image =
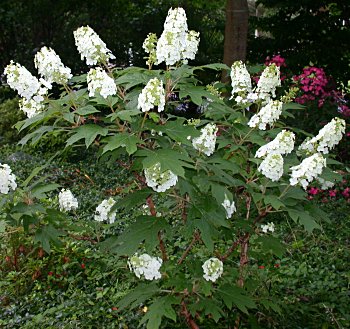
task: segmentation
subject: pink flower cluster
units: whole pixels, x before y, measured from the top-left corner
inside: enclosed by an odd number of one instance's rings
[[[325,203],[336,199],[343,198],[347,201],[345,202],[350,202],[350,188],[347,184],[347,180],[344,179],[336,188],[334,188],[326,190],[322,190],[321,188],[315,187],[310,187],[307,192],[308,192],[308,199],[311,200],[316,198],[321,200],[321,201]]]
[[[310,102],[317,101],[319,109],[321,108],[327,100],[337,105],[338,109],[338,112],[346,116],[350,116],[350,110],[346,103],[343,96],[341,92],[334,89],[330,87],[330,80],[322,68],[312,67],[305,67],[300,75],[294,76],[293,75],[293,79],[297,84],[302,92],[300,96],[295,99],[296,102],[300,104],[305,104]]]
[[[273,63],[280,67],[286,67],[285,59],[279,55],[274,55],[271,59],[268,55],[268,57],[266,57],[265,62],[265,66],[267,66]]]
[[[326,89],[328,82],[327,76],[322,68],[312,67],[304,67],[302,74],[293,77],[293,80],[299,84],[300,88],[303,92],[301,96],[296,98],[296,101],[301,104],[304,104],[311,101],[318,99],[318,106],[322,108],[325,98],[330,97],[330,93]]]

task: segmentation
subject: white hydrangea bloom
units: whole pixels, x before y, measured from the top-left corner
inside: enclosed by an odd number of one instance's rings
[[[92,97],[96,95],[96,93],[99,93],[103,98],[107,98],[109,96],[115,95],[117,92],[117,87],[113,78],[110,77],[102,68],[98,67],[97,68],[93,68],[88,72],[87,77],[88,88],[89,92],[89,96]]]
[[[169,170],[161,171],[161,168],[160,163],[157,163],[151,167],[144,170],[145,174],[146,184],[154,190],[154,191],[159,192],[163,192],[170,188],[171,187],[176,185],[178,178],[178,176],[173,173],[173,172]]]
[[[156,106],[158,107],[158,112],[163,112],[165,105],[165,91],[163,87],[163,82],[157,78],[152,78],[154,79],[149,80],[147,84],[143,89],[138,98],[138,108],[143,110],[141,112],[146,112],[150,110]]]
[[[156,54],[157,59],[156,64],[160,64],[164,61],[167,65],[173,65],[181,60],[194,59],[196,53],[198,48],[199,38],[199,33],[192,31],[188,31],[187,20],[186,14],[183,8],[177,8],[173,9],[171,8],[168,13],[164,26],[164,30],[157,43]]]
[[[52,48],[42,47],[40,51],[36,53],[34,60],[35,67],[37,68],[40,75],[49,83],[55,82],[58,84],[66,84],[72,76],[71,69],[65,66],[62,62],[60,58]]]
[[[61,211],[69,211],[74,210],[78,208],[78,203],[77,199],[73,196],[72,192],[68,189],[62,189],[58,196],[59,202],[59,206]]]
[[[277,100],[274,101],[270,100],[257,114],[253,115],[248,123],[248,126],[253,128],[258,126],[260,130],[266,130],[266,127],[268,124],[271,125],[279,118],[282,112],[282,107],[283,103]]]
[[[277,181],[282,177],[283,173],[283,166],[284,162],[282,156],[279,154],[268,154],[266,157],[258,167],[258,171],[262,173],[265,176],[273,181]]]
[[[115,59],[115,56],[111,52],[106,46],[106,44],[102,41],[98,35],[93,29],[88,26],[84,26],[79,28],[73,32],[76,46],[81,56],[82,61],[85,57],[87,65],[95,65],[98,63],[107,63],[111,59]]]
[[[17,186],[16,181],[16,176],[13,174],[11,169],[9,165],[0,163],[0,193],[4,194],[8,194],[10,190],[10,189],[14,191],[15,190]]]
[[[110,212],[112,208],[116,201],[112,198],[110,198],[102,201],[96,209],[94,218],[95,220],[100,222],[105,221],[109,221],[110,225],[111,224],[115,222],[116,215],[116,211],[112,212]]]
[[[261,225],[261,228],[264,233],[267,233],[268,231],[273,232],[275,231],[275,226],[273,222],[271,222],[265,225]]]
[[[29,118],[33,117],[44,110],[45,107],[43,103],[39,102],[37,102],[33,99],[27,100],[26,98],[22,98],[19,102],[19,107],[26,115]]]
[[[213,257],[204,262],[202,266],[203,272],[204,270],[204,274],[203,276],[206,281],[210,281],[215,282],[222,275],[223,271],[223,262],[217,258]]]
[[[209,156],[213,154],[215,150],[215,146],[217,135],[218,129],[215,124],[210,123],[201,129],[201,136],[197,137],[192,140],[192,144],[195,149]]]
[[[231,69],[231,73],[230,73],[232,88],[232,95],[236,94],[237,93],[250,93],[252,90],[251,78],[249,73],[245,65],[242,61],[236,61],[232,64]]]
[[[236,208],[235,203],[234,201],[231,202],[228,198],[226,194],[225,193],[225,198],[222,204],[221,205],[225,208],[226,212],[226,218],[229,219],[231,218],[234,212],[236,212]]]
[[[189,59],[193,60],[195,57],[198,50],[198,48],[200,40],[199,35],[201,33],[191,30],[186,33],[186,45],[182,53],[182,57],[184,60],[184,62],[187,62],[187,59]]]
[[[143,274],[146,280],[156,280],[161,278],[160,268],[162,264],[162,260],[158,257],[153,257],[147,254],[143,254],[139,256],[136,254],[130,258],[128,262],[129,269],[140,279]]]
[[[260,147],[257,151],[255,155],[256,158],[260,158],[265,156],[268,154],[288,154],[292,152],[294,148],[295,136],[295,134],[286,130],[282,130],[276,137],[275,139],[267,144]]]
[[[300,184],[305,190],[311,181],[312,182],[315,178],[321,174],[323,169],[326,165],[326,159],[320,153],[316,153],[311,156],[303,160],[300,165],[295,166],[290,168],[292,171],[290,181],[290,185],[294,186],[295,185]]]
[[[276,87],[281,86],[280,73],[280,68],[275,64],[273,63],[271,64],[265,68],[260,77],[257,85],[256,92],[259,96],[260,99],[268,101],[269,100],[271,96],[276,98],[275,90],[276,92]]]
[[[333,187],[336,184],[333,182],[327,181],[324,179],[320,177],[317,177],[316,179],[319,183],[321,185],[321,189],[324,190],[326,190]]]
[[[32,98],[39,90],[41,86],[39,80],[35,77],[24,67],[17,63],[11,61],[9,65],[6,66],[4,73],[6,76],[8,85],[13,89],[17,91],[20,96],[25,98],[28,100]]]
[[[299,147],[299,150],[305,150],[310,153],[320,152],[321,153],[326,154],[338,144],[342,138],[343,134],[345,133],[345,129],[346,125],[345,120],[335,117],[326,125],[319,131],[318,135],[310,139],[305,140]]]
[[[145,52],[149,54],[149,56],[146,62],[147,65],[151,65],[155,63],[157,59],[156,52],[157,42],[158,40],[156,34],[152,33],[149,33],[143,43],[142,47],[145,51]]]

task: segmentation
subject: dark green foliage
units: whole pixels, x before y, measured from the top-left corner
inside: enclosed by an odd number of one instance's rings
[[[12,126],[20,120],[24,120],[25,116],[22,111],[19,110],[18,102],[18,98],[14,98],[3,101],[0,105],[0,145],[8,144],[12,144],[17,142],[20,140],[20,136],[17,130]]]
[[[34,70],[33,58],[36,52],[44,45],[51,47],[59,54],[64,64],[72,68],[75,73],[86,69],[86,65],[82,62],[74,44],[73,31],[83,25],[88,25],[94,29],[116,56],[115,65],[125,67],[131,64],[145,67],[145,53],[141,45],[149,32],[154,32],[159,37],[163,29],[163,25],[168,9],[172,7],[183,6],[187,13],[189,23],[189,29],[195,29],[201,33],[201,40],[199,53],[196,59],[196,63],[206,63],[210,61],[220,61],[223,53],[224,7],[224,0],[210,2],[177,0],[166,1],[158,0],[121,1],[117,0],[97,1],[61,1],[39,0],[30,1],[22,0],[2,0],[0,11],[0,31],[2,31],[0,39],[0,68],[5,66],[12,60],[17,61],[29,69]]]
[[[347,83],[350,72],[349,62],[350,56],[350,2],[346,0],[315,0],[309,1],[279,0],[259,0],[258,4],[264,5],[264,16],[257,18],[251,18],[250,22],[252,26],[265,33],[257,38],[251,37],[249,44],[249,59],[253,62],[261,62],[265,57],[280,54],[287,59],[287,64],[294,72],[298,72],[303,67],[312,63],[316,66],[326,67],[327,72],[337,80]],[[267,37],[269,32],[271,37]]]

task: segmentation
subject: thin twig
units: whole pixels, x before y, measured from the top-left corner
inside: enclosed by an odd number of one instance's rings
[[[190,251],[193,247],[196,242],[200,239],[200,233],[199,233],[196,231],[195,230],[192,241],[191,242],[187,248],[182,255],[178,262],[178,265],[180,265],[184,260],[186,258]]]

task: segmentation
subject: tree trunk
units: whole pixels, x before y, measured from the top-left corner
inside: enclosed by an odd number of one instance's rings
[[[227,0],[225,9],[226,15],[225,31],[224,50],[224,55],[223,62],[230,67],[234,61],[239,60],[245,61],[246,55],[247,42],[248,26],[248,19],[249,15],[248,2],[247,0]],[[222,82],[227,82],[229,79],[227,72],[223,72],[222,77]]]

